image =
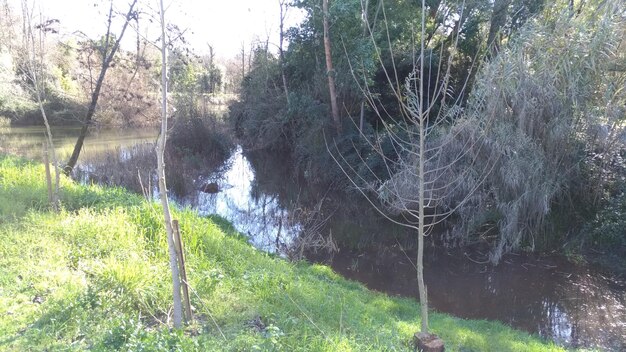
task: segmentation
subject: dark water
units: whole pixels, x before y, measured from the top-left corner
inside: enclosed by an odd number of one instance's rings
[[[347,201],[336,195],[313,189],[293,180],[283,158],[275,155],[257,155],[245,153],[238,147],[220,167],[210,168],[201,162],[170,158],[168,180],[172,198],[179,204],[193,207],[201,214],[218,214],[228,219],[258,248],[291,256],[306,253],[309,260],[327,263],[344,276],[362,282],[370,288],[393,295],[417,297],[413,252],[402,250],[401,242],[385,241],[386,245],[360,250],[336,249],[329,237],[340,241],[356,239],[393,238],[397,231],[365,205],[353,200]],[[473,254],[458,250],[426,248],[425,279],[429,292],[430,306],[435,310],[466,318],[498,320],[510,326],[536,334],[568,347],[583,347],[619,351],[626,350],[626,283],[605,275],[591,267],[574,265],[558,257],[541,257],[510,255],[497,267],[478,263]],[[101,131],[88,139],[75,177],[85,182],[92,181],[123,185],[155,197],[153,173],[155,163],[153,145],[156,134],[154,130]],[[40,153],[42,131],[35,128],[14,129],[0,127],[0,149],[36,158]],[[74,132],[63,129],[57,144],[63,150],[71,150]],[[214,195],[199,191],[208,182],[216,182],[220,191]],[[310,250],[302,251],[304,241]]]
[[[430,248],[426,250],[425,282],[428,288],[430,305],[436,310],[465,318],[498,320],[508,325],[554,340],[559,344],[571,347],[592,347],[620,351],[626,350],[626,319],[625,296],[626,286],[587,267],[573,265],[559,258],[542,258],[509,255],[498,267],[473,263],[462,250],[446,250]],[[333,268],[345,277],[365,283],[369,288],[400,296],[418,297],[416,275],[413,264],[415,255],[412,251],[406,253],[396,246],[383,251],[351,251],[334,257],[330,262]]]

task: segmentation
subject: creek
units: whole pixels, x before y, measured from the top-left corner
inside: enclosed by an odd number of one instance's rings
[[[217,214],[227,219],[257,248],[287,256],[304,255],[308,260],[327,264],[347,278],[361,282],[371,289],[397,295],[418,298],[413,250],[405,249],[405,240],[391,240],[400,232],[361,201],[347,200],[337,195],[310,187],[290,175],[289,168],[281,156],[246,152],[237,146],[229,158],[218,167],[206,168],[200,160],[170,157],[168,179],[172,199],[181,206],[189,206],[203,215]],[[432,309],[464,318],[497,320],[511,326],[552,340],[567,347],[599,348],[605,350],[626,350],[626,283],[589,266],[573,264],[557,256],[509,255],[496,267],[482,263],[473,258],[475,253],[459,249],[428,247],[426,251],[425,278]],[[102,130],[92,133],[87,139],[74,176],[82,182],[96,182],[124,186],[153,198],[156,194],[154,144],[157,132],[152,129],[126,129],[120,130]],[[0,127],[0,151],[37,159],[41,157],[43,129],[39,127]],[[61,159],[66,160],[74,143],[77,129],[59,128],[54,130],[56,148]],[[212,183],[218,192],[206,193],[201,189]],[[384,245],[372,245],[374,239],[385,237]],[[349,248],[340,244],[349,242],[355,244]]]

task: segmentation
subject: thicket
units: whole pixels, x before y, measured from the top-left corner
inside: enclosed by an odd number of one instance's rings
[[[179,117],[170,130],[168,134],[172,151],[176,152],[180,155],[186,157],[195,157],[218,162],[225,160],[230,154],[235,145],[233,140],[230,137],[230,133],[222,123],[218,121],[216,115],[212,115],[207,118],[194,117],[190,118]]]
[[[395,95],[389,87],[386,75],[394,66],[401,81],[411,72],[414,46],[419,37],[420,11],[419,2],[410,2],[345,0],[331,2],[329,13],[333,72],[326,72],[322,39],[322,9],[318,1],[300,0],[291,4],[307,13],[301,26],[285,31],[290,47],[285,51],[283,65],[289,92],[289,105],[283,91],[280,56],[273,54],[267,45],[261,44],[254,53],[251,68],[242,83],[240,102],[231,106],[231,119],[244,144],[253,149],[286,150],[292,153],[295,170],[308,176],[309,180],[322,183],[341,178],[341,173],[327,153],[324,135],[338,144],[348,159],[354,158],[355,165],[360,158],[350,150],[359,150],[370,167],[385,167],[375,158],[376,153],[367,153],[367,144],[360,137],[361,133],[370,135],[381,128],[375,109],[392,109],[388,112],[393,114]],[[487,1],[466,3],[462,1],[428,2],[426,38],[428,51],[432,53],[428,63],[447,62],[447,49],[453,44],[454,28],[460,28],[460,37],[455,60],[451,64],[452,79],[450,93],[459,92],[468,75],[473,75],[477,66],[473,61],[485,48],[485,33],[491,18],[491,3]],[[506,33],[512,32],[543,7],[541,0],[511,3],[510,15],[499,28]],[[333,131],[330,113],[327,75],[334,75],[343,129],[338,135]],[[379,105],[373,106],[366,104],[363,89],[379,98]],[[390,142],[383,143],[392,154],[393,148]],[[387,140],[391,136],[380,136]]]
[[[559,246],[572,237],[605,199],[616,195],[613,191],[619,178],[624,177],[623,169],[617,168],[615,157],[623,153],[626,121],[624,108],[626,72],[616,69],[625,63],[624,38],[626,20],[618,2],[608,1],[588,4],[576,13],[566,6],[554,6],[521,29],[504,49],[482,69],[476,82],[468,109],[482,112],[481,117],[496,116],[491,126],[479,124],[488,141],[485,153],[494,150],[500,155],[498,162],[472,203],[463,208],[460,225],[493,226],[498,235],[492,242],[491,261],[498,262],[502,254],[522,246],[532,249]],[[466,229],[456,232],[457,236],[477,235],[482,232]],[[467,165],[476,169],[485,168],[482,163]]]
[[[311,1],[298,1],[293,4],[305,10],[308,15],[302,26],[288,30],[289,46],[284,55],[284,67],[289,88],[289,104],[285,97],[281,80],[280,58],[269,53],[267,47],[258,47],[252,68],[242,83],[241,101],[231,106],[231,122],[247,147],[291,153],[295,173],[302,173],[309,181],[331,184],[337,189],[346,189],[349,183],[327,152],[327,143],[332,143],[345,162],[353,167],[365,188],[376,190],[381,181],[401,178],[408,196],[415,193],[415,173],[405,172],[416,166],[398,146],[408,132],[394,126],[394,120],[400,116],[389,85],[403,84],[412,71],[413,47],[424,39],[427,49],[426,68],[430,73],[451,70],[451,82],[446,104],[437,101],[431,112],[434,116],[444,110],[451,118],[441,129],[458,129],[459,149],[478,134],[484,139],[458,168],[457,172],[479,175],[487,168],[493,169],[449,224],[444,240],[448,245],[485,244],[491,249],[488,259],[497,263],[504,253],[522,248],[532,250],[559,247],[582,238],[611,238],[619,244],[626,235],[616,227],[617,236],[595,227],[581,234],[582,225],[597,216],[602,217],[619,197],[625,171],[617,166],[624,151],[624,83],[626,68],[623,42],[625,17],[617,1],[561,2],[545,4],[541,1],[451,2],[427,2],[426,39],[419,36],[419,8],[416,3],[348,0],[332,2],[330,10],[334,72],[325,72],[320,7]],[[335,75],[344,129],[337,134],[330,119],[327,74]],[[432,92],[437,83],[433,76],[421,83],[427,92]],[[455,207],[455,197],[449,197],[441,208]],[[375,98],[361,109],[365,93]],[[469,180],[461,187],[474,188],[477,180]],[[498,155],[496,165],[486,163],[494,159],[480,156]],[[453,47],[454,29],[458,29],[459,42]],[[385,159],[402,167],[389,169]],[[455,51],[454,60],[448,61],[450,48]],[[391,72],[396,75],[390,83],[386,78]],[[468,89],[460,90],[466,81]]]
[[[211,100],[211,96],[222,91],[222,75],[218,68],[212,53],[204,58],[179,48],[171,51],[170,70],[169,74],[171,85],[171,103],[175,108],[168,132],[167,158],[194,161],[189,164],[196,168],[203,166],[210,169],[216,167],[225,161],[230,155],[235,146],[232,134],[224,119],[224,111],[220,110],[220,106],[215,106]],[[176,166],[185,163],[175,162]]]

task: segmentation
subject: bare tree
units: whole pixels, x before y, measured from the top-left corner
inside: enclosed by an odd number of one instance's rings
[[[161,91],[162,95],[161,118],[161,129],[159,138],[156,145],[157,161],[158,185],[165,223],[170,261],[170,266],[172,275],[173,299],[173,324],[175,328],[180,328],[182,324],[182,308],[181,285],[177,254],[174,239],[172,219],[170,211],[166,185],[164,156],[167,136],[168,124],[168,116],[167,91],[168,87],[167,60],[168,44],[166,41],[166,29],[163,0],[160,0],[161,42],[161,56],[162,60],[161,77]]]
[[[488,119],[477,119],[485,111],[466,109],[460,105],[467,81],[459,92],[451,92],[450,72],[459,35],[460,28],[456,29],[452,45],[446,49],[440,45],[438,54],[426,47],[427,34],[425,30],[426,4],[423,0],[422,5],[420,41],[414,45],[411,73],[406,77],[400,77],[394,63],[390,69],[384,66],[382,50],[377,46],[372,28],[365,17],[365,26],[375,47],[377,59],[395,99],[397,110],[385,105],[376,95],[370,91],[365,79],[358,77],[357,72],[364,72],[350,66],[368,104],[374,111],[382,127],[381,131],[368,135],[361,129],[369,147],[368,152],[382,160],[385,176],[372,169],[365,160],[367,156],[357,152],[364,167],[352,165],[339,151],[337,145],[329,149],[332,156],[353,184],[383,216],[395,223],[417,231],[417,278],[421,311],[421,331],[415,336],[421,341],[430,339],[428,319],[428,293],[424,281],[424,238],[432,233],[434,226],[451,217],[460,206],[473,201],[472,195],[491,171],[493,167],[486,167],[478,172],[470,172],[466,166],[475,164],[479,158],[487,165],[493,165],[498,157],[496,153],[480,153],[481,147],[485,142],[484,134],[488,129]],[[384,5],[382,5],[382,24],[389,37]],[[392,146],[392,152],[383,147],[383,141],[388,141]],[[393,58],[392,46],[389,42],[388,55]],[[475,100],[480,101],[484,97],[476,96]],[[399,111],[399,116],[393,114],[394,109]]]
[[[15,31],[17,20],[17,16],[14,15],[11,6],[9,6],[8,0],[3,0],[0,4],[0,47],[4,50],[11,50],[15,41]]]
[[[283,45],[284,45],[284,23],[287,13],[288,8],[288,4],[287,0],[279,0],[280,12],[279,37],[279,62],[280,66],[284,92],[286,99],[288,105],[290,105],[290,101],[288,88],[287,81],[285,73],[285,65]]]
[[[330,35],[329,14],[328,0],[323,0],[323,19],[324,45],[327,73],[332,116],[337,133],[341,131],[341,124],[337,101],[337,97],[334,77],[334,73],[332,59]]]
[[[361,0],[361,11],[362,21],[363,37],[366,37],[368,33],[368,22],[367,17],[368,19],[369,5],[369,0]],[[364,126],[365,106],[365,102],[366,104],[365,98],[363,98],[360,105],[359,124],[359,130],[363,130]],[[375,19],[374,22],[375,24]]]
[[[101,89],[105,79],[107,71],[111,64],[118,50],[127,28],[131,20],[135,19],[137,15],[135,8],[137,0],[133,0],[129,5],[128,13],[126,13],[122,27],[118,35],[112,34],[112,24],[114,15],[113,4],[112,0],[110,2],[107,24],[107,31],[104,38],[104,44],[102,48],[102,59],[99,74],[92,92],[91,93],[91,100],[87,110],[79,136],[76,142],[71,156],[68,162],[64,168],[64,172],[67,176],[71,173],[77,162],[81,151],[89,128],[92,122],[97,107]]]
[[[44,106],[46,88],[46,75],[44,71],[45,65],[45,33],[56,31],[51,27],[59,21],[53,19],[45,21],[40,17],[40,23],[33,27],[33,10],[29,8],[29,4],[27,0],[22,0],[23,28],[23,55],[25,59],[25,64],[22,72],[29,82],[41,113],[46,130],[47,144],[44,153],[49,153],[55,170],[54,185],[54,189],[49,195],[52,208],[56,211],[59,211],[60,175],[60,169],[56,154],[51,127]],[[47,159],[48,155],[44,155],[44,159]],[[48,182],[50,181],[48,172]]]

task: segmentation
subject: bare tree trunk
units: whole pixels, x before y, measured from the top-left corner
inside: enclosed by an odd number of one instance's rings
[[[284,54],[283,46],[284,38],[284,21],[286,16],[287,8],[287,3],[283,0],[279,0],[280,10],[280,25],[279,30],[280,28],[279,41],[279,56],[281,73],[284,91],[288,107],[290,105],[290,101],[288,87],[285,73]]]
[[[365,104],[365,100],[363,100],[362,99],[360,109],[359,126],[359,130],[363,135],[364,121]]]
[[[182,327],[182,311],[181,288],[180,276],[176,251],[176,246],[174,240],[172,220],[169,206],[165,175],[165,168],[164,155],[167,133],[167,91],[168,87],[167,66],[167,46],[165,34],[165,22],[163,0],[160,0],[161,38],[161,45],[162,67],[161,77],[162,103],[161,111],[162,119],[160,135],[157,144],[157,162],[158,182],[160,197],[165,223],[170,260],[170,265],[172,277],[173,291],[173,324],[176,329]]]
[[[50,201],[54,211],[58,213],[60,206],[59,202],[60,184],[60,175],[59,164],[56,155],[51,128],[43,104],[41,97],[42,88],[33,67],[33,80],[35,84],[36,93],[38,105],[46,128],[47,142],[46,154],[49,150],[52,161],[53,166],[54,164],[55,176],[54,190],[51,193],[51,197]]]
[[[362,12],[362,24],[363,36],[365,39],[370,29],[371,31],[368,18],[369,4],[369,0],[361,0]],[[359,122],[359,130],[363,136],[364,119],[365,109],[365,103],[366,97],[364,96],[361,101],[360,107]]]
[[[108,69],[117,51],[129,23],[135,16],[134,7],[138,0],[133,0],[126,15],[122,29],[118,37],[117,35],[109,53],[109,47],[111,36],[111,26],[113,14],[113,5],[111,1],[108,19],[108,24],[101,68],[95,87],[91,95],[91,101],[88,108],[79,137],[76,142],[71,156],[68,162],[64,168],[64,172],[67,176],[71,173],[77,162],[81,151],[90,125],[96,110],[101,89]]]
[[[52,186],[52,182],[49,162],[48,149],[47,143],[45,140],[42,144],[42,152],[44,167],[45,167],[46,185],[48,196],[48,203],[53,204]]]
[[[425,121],[427,113],[424,110],[423,102],[419,102],[418,107],[419,129],[419,145],[418,176],[419,187],[418,220],[418,242],[417,265],[417,275],[421,312],[421,333],[428,334],[429,327],[428,320],[428,304],[426,288],[424,283],[423,274],[423,257],[424,247],[425,225],[424,221],[425,195],[425,181],[424,179],[425,175],[424,168],[426,161],[425,149],[426,129]],[[425,26],[424,13],[425,1],[422,0],[422,15],[420,48],[419,91],[419,97],[423,100],[424,94],[424,62],[425,45],[424,41],[425,33]]]
[[[60,184],[60,174],[59,165],[56,156],[53,140],[51,128],[41,100],[39,91],[37,91],[37,98],[39,106],[46,129],[47,140],[46,151],[46,176],[48,180],[50,191],[50,202],[54,211],[58,213],[60,206],[59,202]],[[50,176],[50,172],[48,162],[48,155],[51,156],[54,167],[55,173],[55,177],[54,190],[52,190]]]
[[[185,318],[188,324],[193,321],[193,312],[192,312],[189,294],[189,286],[186,273],[186,268],[184,252],[184,248],[179,223],[176,219],[172,221],[174,233],[174,238],[176,246],[179,268],[182,290],[182,300],[184,304]]]
[[[241,49],[241,57],[242,63],[241,61],[242,79],[242,84],[245,78],[245,56],[245,44],[246,43],[242,42]]]
[[[56,156],[52,133],[51,129],[43,103],[43,96],[45,91],[44,76],[42,72],[38,72],[39,68],[44,67],[45,40],[43,27],[39,26],[39,34],[37,38],[33,32],[32,13],[29,11],[27,1],[23,0],[22,5],[22,10],[24,18],[23,26],[24,44],[27,54],[28,60],[25,71],[26,75],[30,80],[33,85],[33,88],[46,130],[46,134],[47,140],[44,147],[44,159],[49,197],[49,201],[52,207],[55,212],[59,211],[60,174],[59,165]],[[55,179],[54,190],[52,190],[52,184],[48,157],[51,157],[55,172]],[[39,41],[36,47],[36,41]]]
[[[329,33],[329,21],[328,0],[323,0],[323,14],[324,44],[326,63],[328,82],[331,107],[332,117],[337,133],[341,133],[341,124],[337,102],[335,82],[334,79],[334,72],[332,62],[331,49],[331,45]]]

